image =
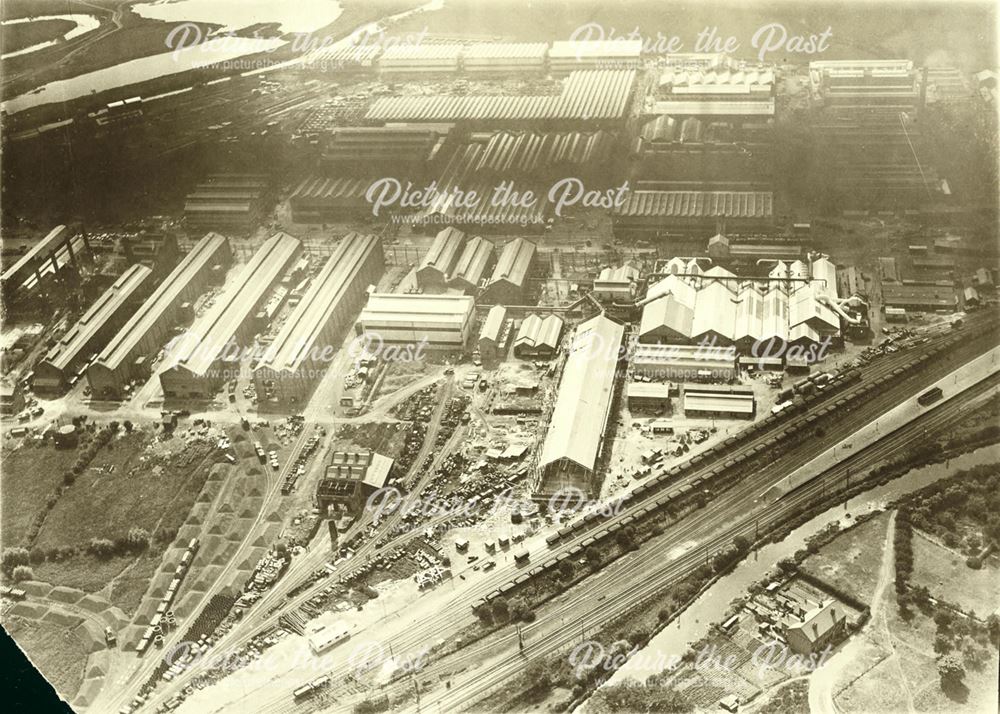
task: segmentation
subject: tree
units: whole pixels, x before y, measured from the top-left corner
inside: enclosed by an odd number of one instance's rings
[[[21,547],[12,547],[4,549],[2,557],[0,560],[0,568],[7,577],[11,577],[14,570],[17,566],[26,565],[30,562],[30,555],[28,549]]]
[[[938,662],[938,669],[940,677],[942,689],[952,689],[962,686],[966,672],[962,660],[955,654],[948,654],[941,657]]]
[[[574,576],[574,566],[571,560],[567,559],[562,561],[559,568],[561,578],[568,581]]]
[[[751,544],[749,540],[745,536],[739,535],[733,539],[733,544],[736,548],[738,553],[742,554],[747,552],[750,548]]]
[[[129,420],[124,420],[123,425],[124,428],[127,433],[131,433],[132,432],[134,427],[133,423]]]
[[[21,582],[27,580],[34,580],[34,574],[32,568],[26,565],[18,565],[13,570],[12,578],[16,582]]]
[[[602,558],[600,550],[594,545],[592,545],[584,550],[584,556],[589,566],[593,569],[599,566]]]
[[[38,547],[33,547],[29,554],[29,558],[32,565],[36,565],[40,564],[45,561],[45,551]]]
[[[552,685],[552,667],[545,661],[541,659],[537,659],[530,662],[525,672],[526,679],[529,690],[548,691]]]
[[[126,539],[128,549],[134,551],[141,551],[148,548],[151,540],[150,535],[146,530],[140,527],[133,527],[128,532]]]
[[[505,622],[509,617],[510,613],[506,601],[502,598],[496,598],[492,604],[492,614],[494,622]]]

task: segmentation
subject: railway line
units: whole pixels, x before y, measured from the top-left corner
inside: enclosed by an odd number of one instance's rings
[[[883,386],[893,374],[902,379],[874,398],[868,399],[845,419],[829,426],[825,437],[818,441],[835,443],[853,432],[860,426],[871,421],[886,409],[919,393],[928,384],[951,370],[951,364],[964,361],[985,351],[996,343],[998,335],[995,330],[958,337],[950,333],[932,339],[924,345],[917,358],[925,366],[923,370],[903,370],[903,366],[913,360],[911,353],[899,353],[868,368],[859,388],[865,396],[879,380]],[[499,569],[492,578],[485,578],[473,593],[460,594],[439,610],[441,614],[426,619],[400,637],[393,639],[393,647],[400,652],[415,650],[423,642],[432,641],[442,633],[461,628],[472,623],[471,605],[480,598],[475,594],[493,590],[510,580],[513,569]],[[747,479],[734,490],[726,491],[706,508],[696,512],[683,521],[696,528],[706,522],[711,522],[719,508],[736,498],[743,511],[753,504],[755,495],[763,491],[760,477]],[[801,465],[814,456],[819,446],[811,443],[796,449],[774,463],[772,468],[784,471]],[[551,558],[563,554],[567,555],[584,540],[585,531],[567,542],[556,546],[546,555]],[[927,355],[949,341],[955,351],[929,364]],[[711,464],[707,462],[682,478],[679,482],[690,482],[711,471]],[[614,519],[624,519],[643,506],[634,503]],[[759,445],[761,438],[746,443],[743,448]],[[807,424],[811,415],[807,414],[795,418]],[[330,673],[335,679],[346,672],[334,670]],[[741,515],[738,508],[733,517]]]

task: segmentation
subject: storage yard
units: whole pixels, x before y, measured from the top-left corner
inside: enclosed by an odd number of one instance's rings
[[[987,114],[974,79],[956,70],[921,71],[911,60],[822,60],[787,66],[711,54],[651,55],[638,40],[533,42],[438,36],[423,45],[323,47],[269,71],[104,108],[97,146],[119,141],[126,160],[156,137],[157,160],[184,164],[183,177],[138,219],[16,230],[29,244],[4,258],[4,491],[24,496],[2,514],[6,541],[31,553],[27,603],[59,586],[93,594],[116,644],[80,645],[76,658],[101,663],[99,676],[57,676],[82,710],[131,712],[235,706],[253,660],[299,650],[317,665],[309,678],[284,663],[260,681],[260,712],[399,695],[401,667],[345,677],[344,652],[372,626],[400,639],[424,636],[445,668],[426,685],[448,712],[471,708],[450,681],[489,659],[479,648],[511,631],[495,606],[523,605],[525,628],[556,598],[646,540],[720,498],[740,532],[768,482],[849,436],[848,424],[907,400],[995,344],[998,271],[986,208],[966,213],[944,166],[935,167],[925,97],[932,79],[934,103]],[[809,623],[829,618],[832,641],[857,624],[858,609],[797,579],[746,601],[719,639],[741,656],[762,638],[809,639]],[[4,149],[90,135],[96,122],[83,111],[65,125],[22,128]],[[808,201],[785,176],[791,143],[827,169]],[[663,562],[717,556],[733,539],[710,540],[700,520],[695,541],[679,541]],[[199,656],[236,653],[232,672],[203,670]],[[939,390],[922,408],[947,410],[958,395]],[[167,662],[161,655],[184,641],[193,649]],[[43,626],[21,625],[33,642],[49,637]],[[800,121],[814,146],[788,133]]]

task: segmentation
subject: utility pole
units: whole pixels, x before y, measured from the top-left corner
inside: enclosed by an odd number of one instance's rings
[[[525,649],[525,645],[524,643],[522,630],[520,624],[517,625],[517,630],[519,649],[520,652],[523,653]]]

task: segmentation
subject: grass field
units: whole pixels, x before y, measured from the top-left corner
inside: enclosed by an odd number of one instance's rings
[[[0,32],[5,52],[14,52],[45,42],[60,38],[73,29],[77,25],[69,20],[52,19],[47,20],[4,26]]]
[[[38,669],[44,673],[45,677],[61,696],[68,700],[73,698],[77,693],[83,680],[85,665],[88,653],[81,640],[75,635],[58,626],[26,620],[16,617],[5,620],[4,627]]]
[[[842,591],[854,593],[857,598],[867,603],[874,593],[885,545],[885,538],[889,513],[884,513],[840,534],[817,553],[806,558],[801,565],[800,569],[829,583]]]
[[[30,526],[37,513],[43,509],[48,498],[62,482],[62,474],[71,468],[79,453],[75,449],[57,450],[49,443],[38,446],[28,443],[17,449],[5,449],[2,456],[3,468],[0,472],[0,490],[5,496],[0,502],[0,527],[3,531],[5,547],[10,546],[26,545],[25,540]]]
[[[982,619],[996,611],[998,606],[997,590],[1000,576],[996,568],[991,566],[989,558],[981,570],[975,570],[966,566],[965,557],[932,541],[918,530],[914,530],[913,539],[914,566],[911,581],[913,585],[922,585],[927,587],[932,596],[954,604],[967,611],[973,611]]]

